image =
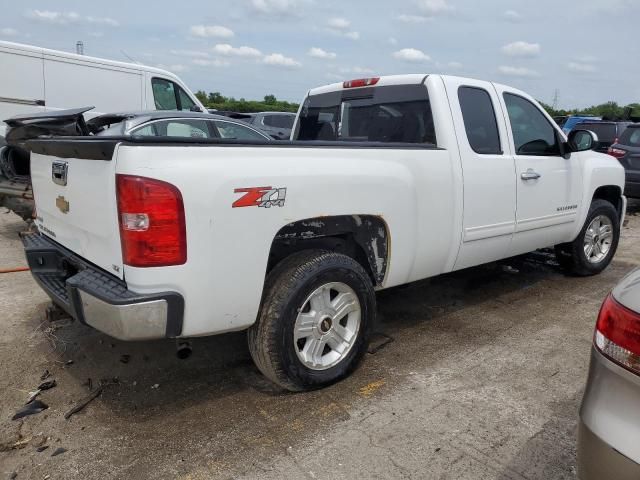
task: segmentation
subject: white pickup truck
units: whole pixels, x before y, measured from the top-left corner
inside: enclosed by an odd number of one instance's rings
[[[350,81],[312,89],[302,103],[290,141],[269,143],[170,137],[64,137],[29,141],[39,234],[24,236],[26,255],[34,277],[55,302],[79,321],[120,339],[185,338],[248,329],[249,348],[257,366],[270,379],[286,389],[301,390],[326,385],[348,375],[362,358],[376,315],[375,291],[555,245],[559,263],[573,275],[599,274],[610,262],[616,250],[625,209],[624,170],[613,157],[591,151],[597,139],[591,132],[576,130],[567,138],[534,99],[515,89],[484,81],[436,75],[403,75]]]

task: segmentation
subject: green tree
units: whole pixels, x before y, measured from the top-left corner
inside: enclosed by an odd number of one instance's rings
[[[277,102],[275,95],[269,94],[264,97],[264,103],[268,105],[275,105]]]

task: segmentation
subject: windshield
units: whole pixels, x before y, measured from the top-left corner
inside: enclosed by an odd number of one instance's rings
[[[396,142],[403,143],[436,144],[435,129],[428,94],[425,85],[403,85],[346,90],[310,96],[306,99],[300,113],[299,127],[294,139],[299,140],[320,140],[329,141],[338,140],[368,142]]]
[[[611,123],[585,122],[579,124],[580,129],[588,130],[593,132],[597,135],[600,142],[613,142],[617,135],[616,129],[616,125]]]

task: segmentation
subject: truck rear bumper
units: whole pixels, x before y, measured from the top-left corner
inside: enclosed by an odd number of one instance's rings
[[[87,262],[47,237],[39,234],[23,235],[26,258],[34,278],[53,301],[75,319],[120,340],[144,340],[180,336],[182,329],[184,302],[182,295],[175,292],[165,292],[154,294],[139,294],[128,290],[124,282]]]

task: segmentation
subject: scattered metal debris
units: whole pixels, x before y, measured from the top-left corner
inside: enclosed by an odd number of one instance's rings
[[[65,364],[67,366],[72,365],[74,362],[74,360],[70,359],[66,361]]]
[[[49,445],[44,445],[37,448],[36,449],[37,452],[40,453],[44,451],[49,448]]]
[[[48,390],[55,387],[57,384],[57,383],[55,379],[51,379],[53,380],[42,382],[38,387],[38,389],[42,391],[47,390]]]
[[[159,384],[155,384],[150,388],[154,389],[158,389],[160,385]]]
[[[34,390],[36,391],[29,392],[29,396],[26,402],[25,401],[25,405],[32,403],[41,392],[41,390],[39,389]]]
[[[68,451],[67,449],[62,447],[58,447],[51,455],[53,457],[60,455]]]
[[[39,400],[34,400],[34,401],[26,405],[17,412],[16,412],[12,418],[12,420],[16,420],[27,416],[36,414],[41,412],[49,408],[47,404]]]

